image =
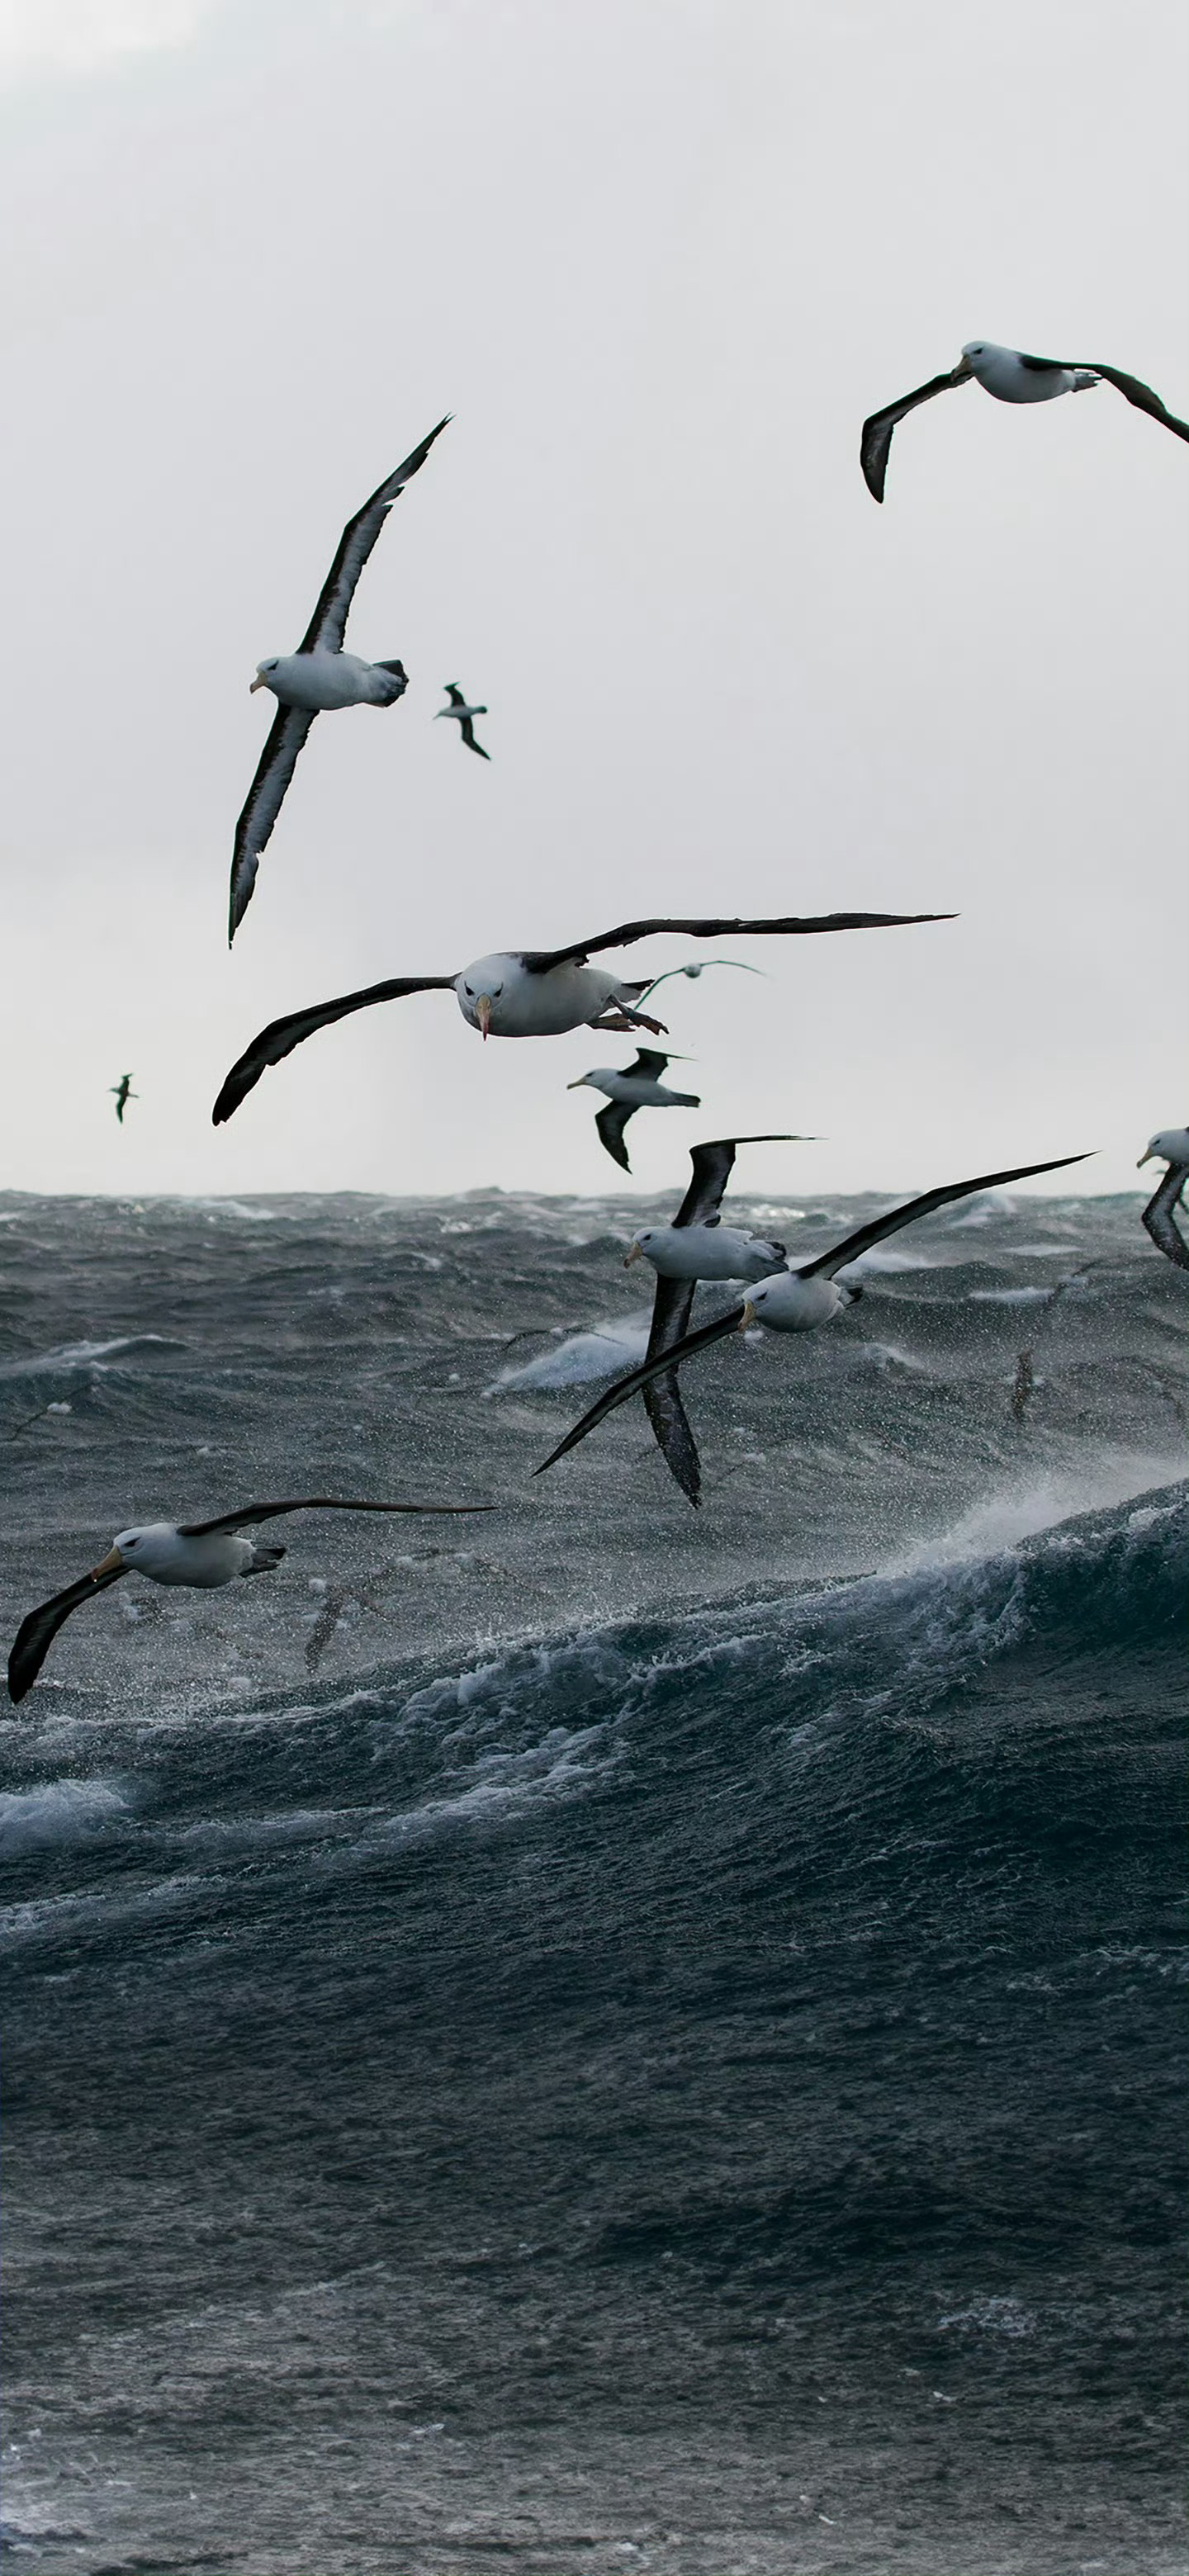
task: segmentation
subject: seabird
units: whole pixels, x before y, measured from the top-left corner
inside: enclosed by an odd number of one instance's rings
[[[596,1115],[596,1128],[605,1150],[624,1171],[631,1170],[624,1139],[627,1122],[641,1107],[700,1106],[700,1096],[682,1094],[665,1087],[660,1078],[671,1061],[680,1060],[654,1050],[640,1049],[633,1063],[620,1070],[607,1067],[593,1069],[566,1086],[570,1089],[588,1086],[607,1095],[609,1106]]]
[[[138,1097],[131,1089],[131,1075],[126,1073],[120,1077],[118,1085],[109,1088],[116,1101],[115,1114],[119,1123],[123,1125],[124,1111],[129,1099],[134,1099]]]
[[[754,1142],[814,1140],[782,1135],[706,1141],[689,1150],[693,1176],[674,1221],[668,1226],[637,1230],[623,1262],[626,1269],[643,1256],[657,1273],[652,1323],[645,1357],[646,1363],[674,1349],[685,1338],[698,1280],[761,1280],[787,1255],[784,1244],[722,1225],[718,1211],[740,1145]],[[645,1408],[656,1438],[672,1474],[694,1506],[700,1502],[701,1474],[699,1457],[674,1370],[650,1380],[642,1389]]]
[[[421,466],[451,416],[447,415],[378,487],[346,526],[309,625],[296,652],[260,662],[249,690],[268,689],[280,702],[236,829],[230,887],[229,946],[252,897],[259,859],[270,836],[316,713],[357,704],[393,705],[408,687],[407,675],[399,658],[370,663],[342,650],[345,627],[357,584],[394,501]]]
[[[651,918],[624,923],[605,933],[550,952],[496,952],[455,974],[391,979],[280,1018],[261,1031],[227,1075],[211,1114],[215,1125],[228,1120],[267,1067],[277,1063],[320,1029],[358,1010],[427,990],[453,990],[465,1021],[487,1038],[556,1035],[583,1025],[624,1033],[643,1028],[655,1035],[665,1034],[663,1025],[639,1009],[639,1001],[651,990],[651,981],[629,982],[586,964],[589,956],[665,932],[708,938],[730,933],[756,935],[806,935],[867,928],[902,926],[953,918],[949,915],[839,912],[821,916],[748,920]]]
[[[490,760],[490,755],[477,741],[474,734],[473,717],[489,712],[486,705],[468,703],[458,683],[444,684],[450,704],[437,712],[434,721],[444,718],[457,720],[462,741],[475,753],[486,760]]]
[[[1045,401],[1108,381],[1130,402],[1185,440],[1189,440],[1189,424],[1172,415],[1150,387],[1121,370],[1102,364],[1044,359],[978,339],[965,345],[957,365],[867,418],[863,426],[859,461],[873,499],[882,503],[889,451],[894,429],[911,411],[948,389],[976,379],[996,400],[1015,404]]]
[[[35,1682],[56,1632],[75,1609],[129,1573],[139,1573],[160,1584],[206,1589],[221,1586],[236,1578],[274,1570],[286,1552],[283,1546],[261,1546],[237,1533],[247,1527],[298,1511],[322,1510],[393,1514],[461,1514],[491,1510],[487,1504],[469,1506],[345,1500],[320,1496],[252,1504],[199,1524],[177,1525],[165,1522],[134,1526],[117,1534],[107,1555],[88,1573],[29,1613],[21,1623],[7,1663],[10,1700],[18,1704]]]
[[[1174,1220],[1174,1210],[1183,1203],[1183,1191],[1189,1175],[1189,1128],[1157,1132],[1150,1140],[1136,1168],[1141,1168],[1151,1158],[1164,1160],[1168,1167],[1158,1189],[1142,1212],[1142,1223],[1159,1250],[1177,1267],[1189,1270],[1189,1247]]]
[[[865,1224],[807,1264],[785,1266],[753,1287],[747,1300],[638,1366],[611,1385],[534,1472],[540,1475],[576,1445],[610,1413],[656,1379],[726,1335],[758,1323],[777,1332],[801,1332],[832,1320],[863,1292],[845,1284],[836,1276],[875,1244],[936,1210],[972,1194],[1002,1186],[1086,1159],[1080,1155],[976,1177],[932,1190]]]

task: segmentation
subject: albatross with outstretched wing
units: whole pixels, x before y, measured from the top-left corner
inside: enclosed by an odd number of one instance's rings
[[[228,1120],[265,1071],[322,1028],[361,1009],[429,990],[454,990],[464,1020],[484,1036],[521,1037],[560,1034],[583,1025],[623,1032],[643,1028],[658,1036],[665,1029],[637,1007],[654,979],[630,982],[587,964],[589,957],[664,932],[709,939],[729,935],[809,935],[920,924],[949,919],[952,915],[837,912],[813,917],[678,919],[658,916],[624,923],[607,932],[553,951],[499,952],[483,957],[457,974],[413,978],[394,978],[282,1017],[259,1033],[228,1073],[211,1113],[215,1125]]]
[[[1112,384],[1131,403],[1183,439],[1189,440],[1189,424],[1173,415],[1149,386],[1123,371],[1099,362],[1058,361],[1034,356],[986,340],[966,343],[958,364],[868,417],[863,426],[859,460],[871,496],[882,504],[891,439],[896,426],[914,410],[946,390],[976,380],[994,399],[1013,404],[1034,403],[1089,389],[1102,381]]]
[[[399,659],[370,663],[342,651],[345,627],[357,584],[393,504],[422,463],[450,418],[448,414],[381,484],[347,524],[306,632],[295,654],[275,656],[259,664],[250,690],[268,689],[279,705],[236,829],[230,884],[229,946],[251,900],[260,857],[270,836],[316,713],[355,704],[393,705],[407,689],[407,675]]]

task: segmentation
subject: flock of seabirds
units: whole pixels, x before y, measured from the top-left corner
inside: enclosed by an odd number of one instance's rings
[[[646,1260],[657,1280],[645,1360],[611,1384],[535,1471],[541,1474],[638,1393],[669,1469],[692,1505],[700,1502],[701,1464],[677,1378],[681,1365],[725,1336],[758,1325],[777,1333],[799,1333],[833,1321],[863,1292],[843,1274],[877,1243],[957,1200],[1086,1159],[1076,1155],[946,1183],[876,1217],[806,1261],[795,1262],[783,1244],[722,1224],[721,1204],[740,1145],[799,1139],[767,1136],[710,1140],[691,1149],[692,1181],[670,1225],[637,1230],[626,1258]],[[234,1115],[265,1072],[320,1030],[357,1011],[428,990],[453,991],[464,1021],[486,1039],[551,1036],[585,1026],[602,1032],[668,1034],[641,1006],[667,977],[636,980],[590,961],[664,931],[696,939],[825,935],[921,925],[954,917],[839,911],[824,916],[765,919],[638,919],[557,949],[496,952],[449,974],[392,978],[276,1019],[256,1036],[227,1075],[212,1111],[217,1125]],[[376,490],[347,524],[305,635],[296,651],[260,662],[250,688],[272,693],[277,709],[235,833],[230,889],[229,944],[253,898],[258,868],[316,715],[350,705],[393,706],[409,685],[400,659],[368,662],[344,650],[346,626],[357,583],[391,509],[448,424],[448,414]],[[204,1522],[142,1524],[122,1530],[98,1565],[25,1616],[11,1650],[7,1680],[13,1704],[32,1689],[57,1631],[74,1610],[132,1572],[161,1584],[207,1589],[275,1569],[286,1551],[248,1533],[297,1511],[451,1515],[493,1510],[493,1504],[418,1503],[308,1496],[252,1503]],[[1109,365],[1037,358],[984,340],[967,343],[956,366],[871,415],[863,427],[859,460],[870,494],[882,504],[893,432],[915,408],[972,380],[1000,402],[1044,402],[1107,382],[1140,410],[1186,441],[1189,430],[1145,383]],[[570,1088],[589,1086],[608,1100],[596,1121],[601,1141],[618,1166],[630,1170],[624,1129],[641,1108],[701,1105],[696,1096],[668,1089],[661,1079],[673,1057],[645,1047],[626,1068],[595,1067]],[[1189,1127],[1155,1133],[1140,1160],[1163,1160],[1166,1173],[1142,1217],[1154,1244],[1177,1267],[1189,1270],[1189,1248],[1174,1219],[1189,1173]],[[456,722],[463,746],[488,761],[473,726],[488,710],[451,682],[436,718]],[[690,1319],[699,1281],[740,1283],[744,1299],[692,1331]],[[126,1073],[114,1087],[117,1120],[137,1096]],[[669,970],[694,979],[706,964],[739,965],[726,958]]]

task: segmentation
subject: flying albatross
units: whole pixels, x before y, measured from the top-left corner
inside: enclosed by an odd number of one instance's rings
[[[637,1006],[651,988],[651,981],[629,982],[587,964],[589,956],[665,932],[707,938],[724,935],[802,935],[910,925],[955,917],[951,915],[840,912],[814,917],[691,920],[656,917],[628,922],[595,937],[549,952],[520,951],[491,953],[456,974],[390,979],[279,1018],[259,1033],[227,1075],[211,1114],[215,1125],[228,1120],[265,1071],[322,1028],[361,1009],[428,990],[453,990],[465,1021],[487,1038],[556,1035],[583,1025],[624,1033],[643,1028],[658,1036],[665,1028]]]
[[[965,345],[957,365],[868,417],[863,426],[859,459],[868,488],[876,502],[883,502],[888,457],[894,428],[913,410],[948,389],[976,379],[996,400],[1018,404],[1050,400],[1070,392],[1080,392],[1106,380],[1130,402],[1182,438],[1189,440],[1189,424],[1172,415],[1150,387],[1121,370],[1102,364],[1044,359],[979,339]]]
[[[1156,1246],[1176,1266],[1189,1270],[1189,1247],[1175,1221],[1174,1211],[1183,1201],[1183,1191],[1189,1175],[1189,1128],[1159,1132],[1151,1138],[1136,1168],[1140,1168],[1151,1158],[1164,1160],[1168,1167],[1159,1187],[1142,1212],[1142,1222]]]
[[[274,1570],[286,1552],[283,1546],[259,1546],[239,1531],[300,1510],[394,1514],[460,1514],[491,1510],[494,1505],[430,1505],[417,1503],[344,1500],[320,1496],[253,1504],[198,1524],[176,1525],[165,1522],[131,1527],[118,1534],[106,1556],[88,1573],[30,1612],[21,1623],[7,1663],[10,1700],[18,1704],[36,1681],[55,1634],[75,1609],[129,1573],[136,1572],[159,1584],[207,1589],[221,1586],[236,1578]]]
[[[115,1100],[115,1112],[118,1123],[123,1124],[125,1108],[129,1100],[138,1098],[131,1087],[131,1075],[126,1073],[121,1076],[118,1085],[109,1087],[110,1091]]]
[[[739,1145],[773,1141],[814,1141],[789,1135],[710,1140],[690,1149],[692,1180],[670,1226],[638,1229],[623,1262],[626,1269],[643,1257],[657,1273],[653,1315],[644,1364],[672,1351],[686,1337],[697,1281],[758,1281],[768,1276],[787,1251],[782,1243],[722,1225],[719,1210]],[[700,1502],[701,1470],[696,1443],[683,1406],[675,1369],[651,1378],[642,1390],[644,1404],[657,1441],[675,1479],[695,1507]]]
[[[457,720],[462,743],[485,760],[490,760],[490,754],[476,741],[472,718],[488,713],[486,705],[468,703],[462,690],[457,683],[444,684],[450,704],[436,712],[435,721],[444,718]]]
[[[746,1301],[650,1357],[607,1389],[534,1473],[544,1473],[619,1406],[721,1338],[757,1323],[777,1332],[801,1332],[832,1320],[862,1292],[841,1282],[836,1274],[880,1241],[942,1207],[974,1193],[1006,1185],[1086,1159],[1082,1154],[976,1177],[934,1189],[865,1224],[807,1264],[784,1267],[757,1282]]]
[[[622,1069],[596,1067],[566,1086],[570,1089],[588,1086],[606,1094],[609,1105],[596,1115],[595,1125],[605,1150],[624,1171],[631,1169],[624,1138],[627,1123],[641,1107],[700,1106],[700,1096],[679,1093],[666,1087],[661,1079],[670,1062],[678,1059],[654,1050],[640,1049],[633,1063]]]
[[[346,526],[308,628],[296,652],[260,662],[249,690],[267,689],[280,702],[236,829],[230,884],[229,946],[251,900],[260,856],[270,836],[316,713],[357,704],[392,706],[409,685],[400,659],[370,663],[342,650],[345,629],[357,584],[395,500],[421,465],[450,418],[448,414],[378,487]]]

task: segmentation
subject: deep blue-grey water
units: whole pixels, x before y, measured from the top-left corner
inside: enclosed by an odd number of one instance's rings
[[[863,1302],[814,1337],[730,1342],[685,1372],[707,1483],[698,1515],[668,1478],[640,1407],[625,1408],[546,1478],[530,1471],[646,1330],[648,1293],[619,1264],[629,1226],[670,1206],[483,1196],[459,1200],[0,1201],[0,1437],[5,1625],[93,1562],[131,1519],[206,1515],[256,1494],[321,1490],[498,1503],[474,1523],[292,1521],[277,1574],[206,1595],[121,1583],[62,1629],[36,1690],[2,1725],[6,2548],[37,2576],[208,2569],[234,2576],[450,2576],[494,2566],[546,2575],[1170,2576],[1183,2568],[1184,1760],[1184,1284],[1137,1227],[1138,1200],[988,1201],[915,1230],[869,1267]],[[736,1201],[730,1212],[810,1246],[867,1208]]]

